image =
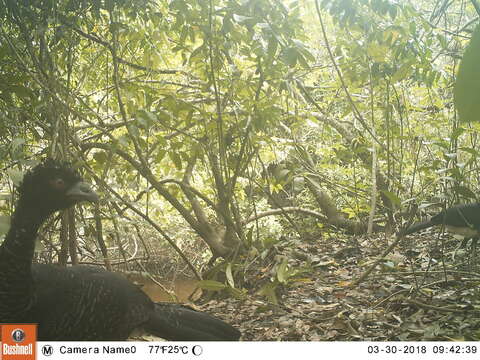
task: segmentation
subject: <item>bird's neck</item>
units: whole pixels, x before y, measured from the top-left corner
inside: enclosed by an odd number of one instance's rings
[[[27,206],[19,202],[11,219],[11,223],[9,231],[3,243],[0,247],[0,269],[5,268],[6,264],[2,261],[10,262],[8,263],[19,261],[19,259],[23,259],[28,262],[31,263],[33,257],[35,245],[35,240],[40,226],[44,223],[48,216],[48,214],[42,214],[38,209],[31,206]]]
[[[0,247],[0,322],[21,322],[34,301],[35,298],[31,266],[35,245],[35,241],[39,228],[48,216],[42,215],[38,208],[30,206],[25,206],[19,202],[12,217],[10,229],[4,241]]]

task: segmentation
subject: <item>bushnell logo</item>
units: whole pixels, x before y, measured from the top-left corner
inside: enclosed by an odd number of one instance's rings
[[[25,332],[21,329],[17,328],[12,331],[11,336],[12,340],[18,343],[21,342],[23,342],[25,339]]]
[[[35,324],[1,324],[1,338],[2,342],[1,347],[1,353],[0,358],[3,360],[35,360],[37,325]]]

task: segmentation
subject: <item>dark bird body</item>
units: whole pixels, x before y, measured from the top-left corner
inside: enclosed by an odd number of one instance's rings
[[[51,160],[47,160],[28,173],[19,189],[20,196],[13,215],[10,229],[0,248],[0,323],[38,323],[38,340],[124,340],[136,329],[142,329],[154,335],[170,340],[196,341],[211,340],[238,340],[240,332],[228,324],[210,315],[174,303],[155,303],[137,287],[121,276],[96,267],[76,266],[65,268],[42,264],[32,264],[36,234],[41,224],[54,212],[71,206],[81,201],[96,201],[97,197],[87,184],[83,183],[77,173]]]
[[[405,230],[401,232],[401,235],[408,235],[436,225],[441,225],[445,226],[446,230],[452,233],[461,235],[468,239],[469,238],[477,238],[480,234],[480,203],[473,203],[469,204],[466,204],[454,206],[444,210],[434,216],[427,221],[414,224]]]

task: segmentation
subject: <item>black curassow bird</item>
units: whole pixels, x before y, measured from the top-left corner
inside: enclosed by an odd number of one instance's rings
[[[400,233],[402,236],[414,233],[427,228],[437,225],[444,225],[448,232],[464,236],[463,246],[469,239],[473,239],[474,243],[477,241],[480,235],[480,203],[472,203],[470,204],[466,204],[454,206],[446,209],[435,215],[427,221],[414,224]]]
[[[194,341],[213,340],[239,340],[240,332],[228,324],[207,314],[174,303],[154,303],[137,287],[119,275],[99,268],[86,266],[75,266],[64,268],[42,264],[32,264],[36,236],[39,228],[50,215],[82,201],[96,202],[98,198],[88,185],[83,182],[78,173],[62,163],[48,159],[26,173],[19,190],[19,197],[11,221],[11,226],[0,248],[0,323],[38,323],[38,340],[125,340],[136,328],[143,329],[152,334],[170,340]]]

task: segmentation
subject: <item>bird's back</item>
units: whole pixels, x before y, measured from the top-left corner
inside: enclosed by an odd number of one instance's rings
[[[465,204],[452,207],[442,211],[436,215],[432,217],[430,221],[434,224],[443,224],[454,227],[469,227],[480,228],[480,203],[471,203],[469,204]]]
[[[38,336],[40,340],[46,339],[51,340],[125,340],[134,329],[140,326],[149,318],[154,310],[154,304],[140,289],[119,275],[99,268],[84,266],[75,266],[68,268],[60,268],[52,265],[34,264],[32,270],[36,291],[35,301],[28,315],[27,321],[39,323]]]

